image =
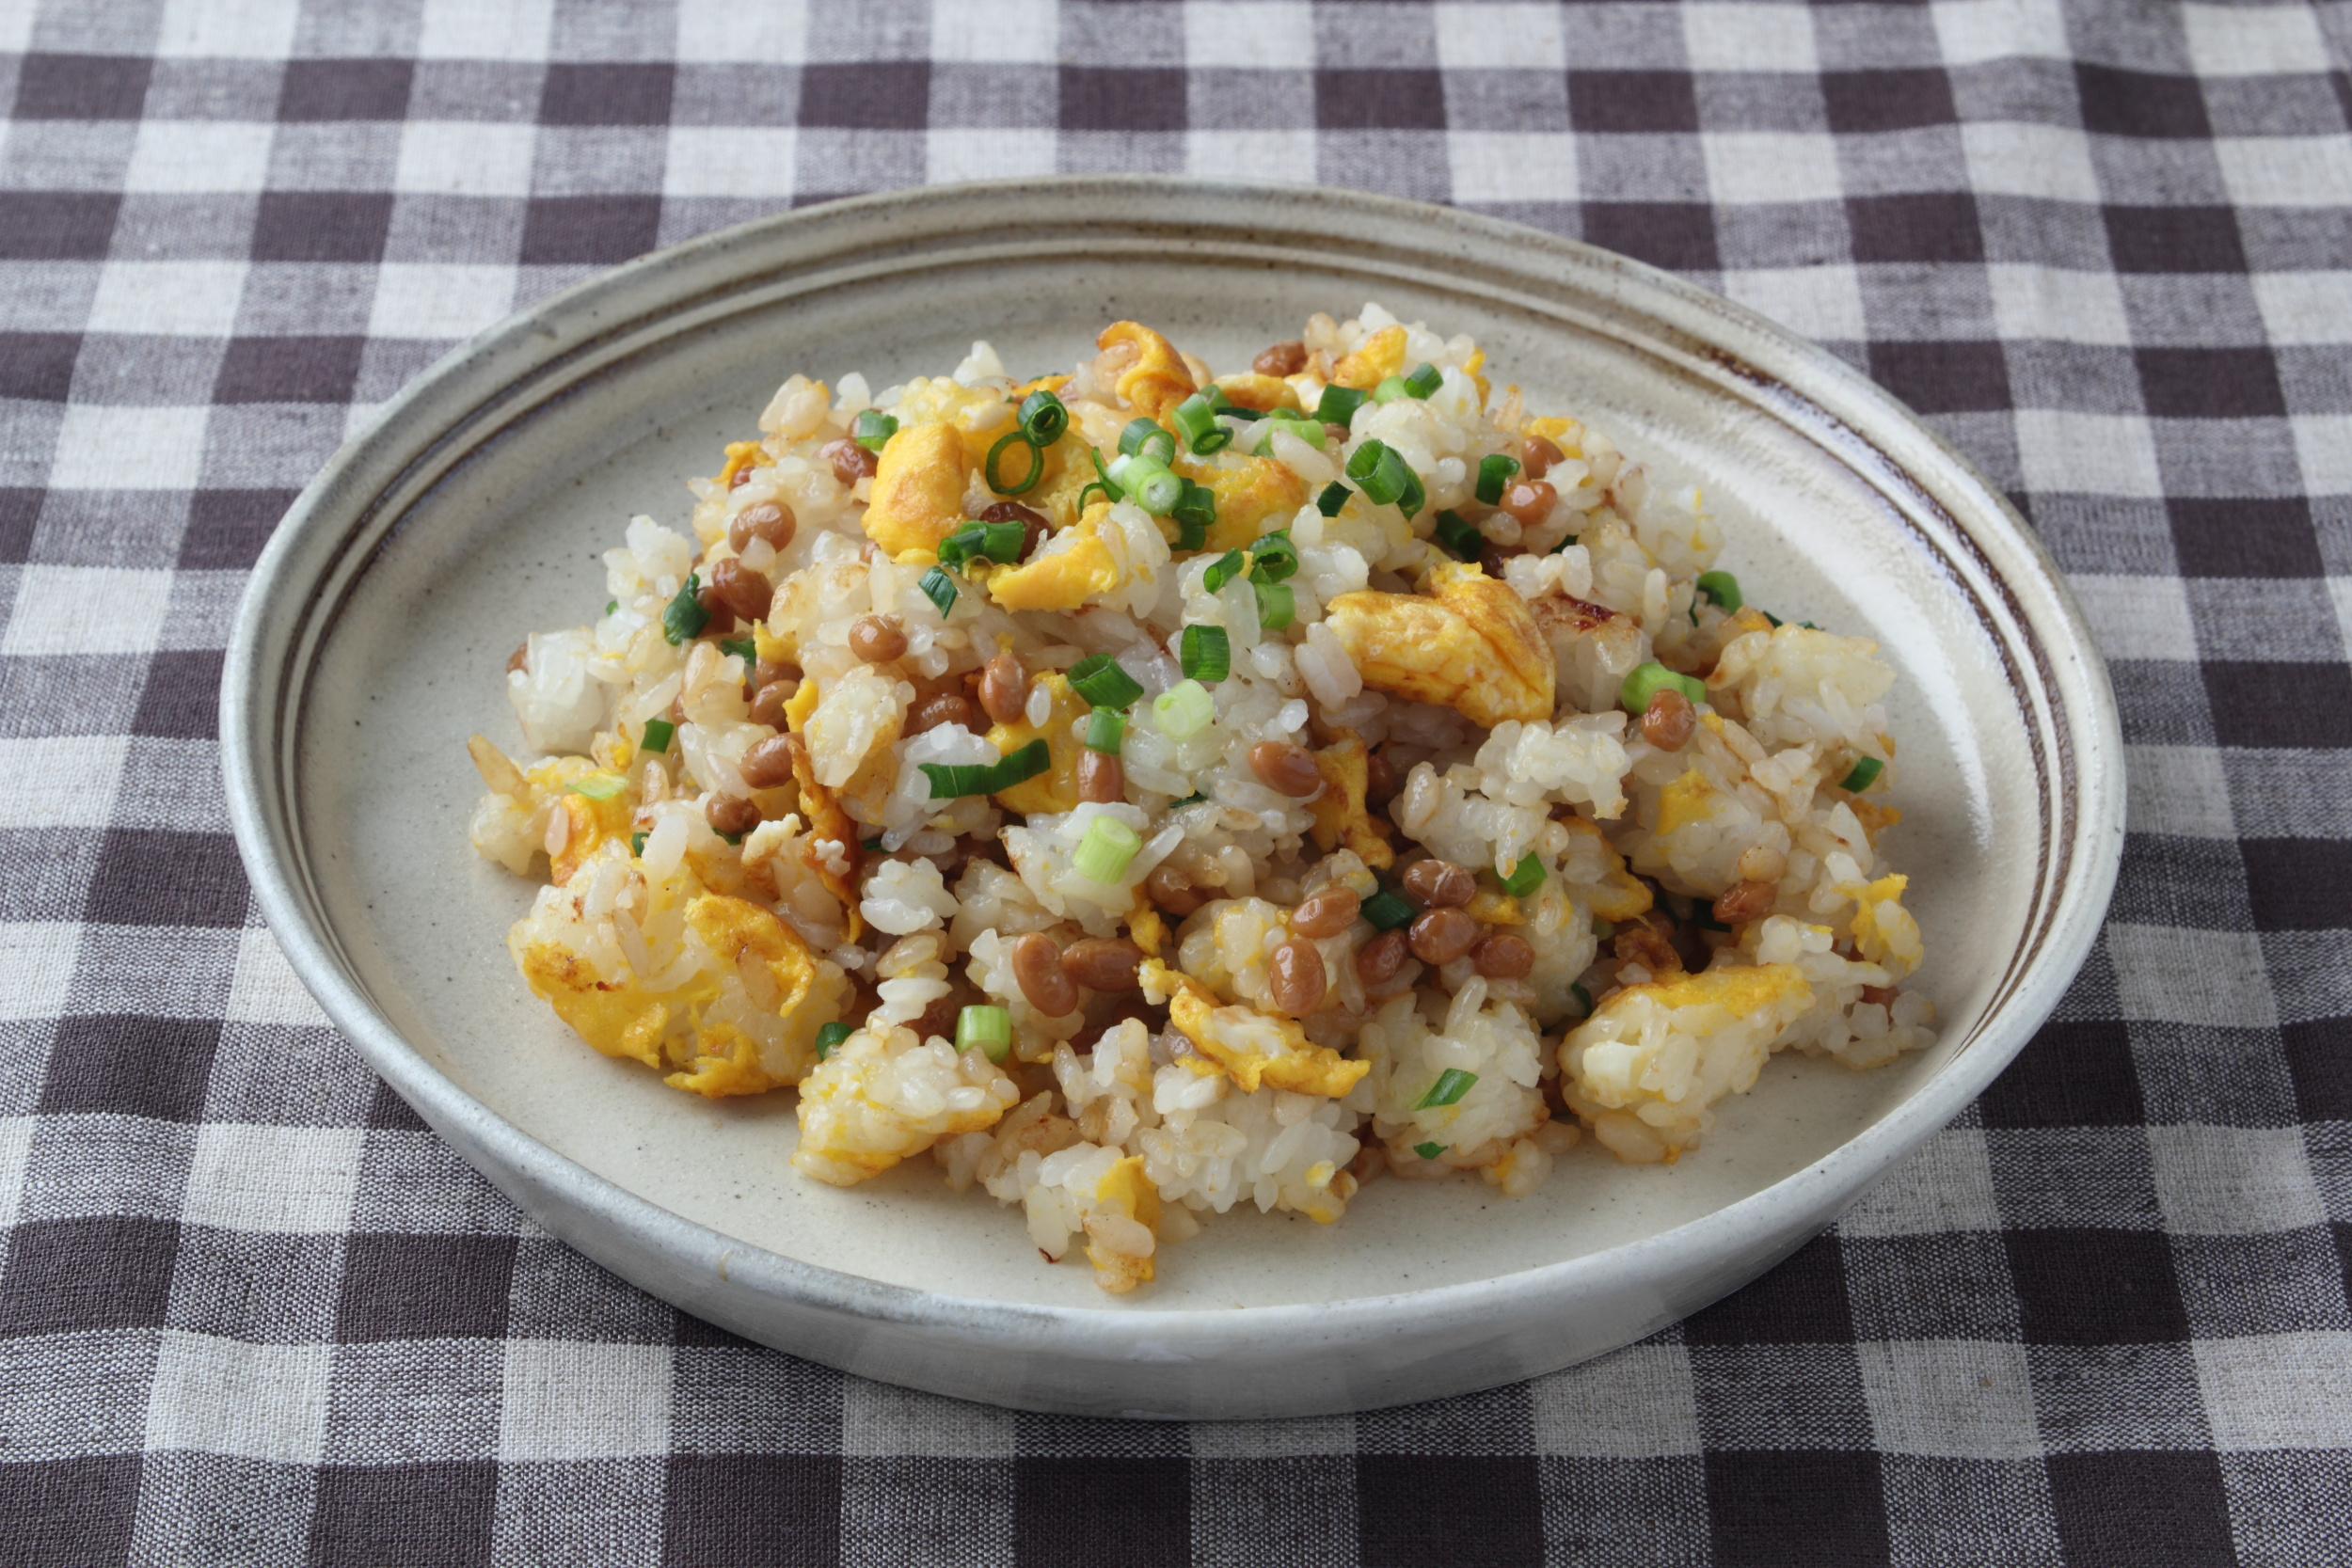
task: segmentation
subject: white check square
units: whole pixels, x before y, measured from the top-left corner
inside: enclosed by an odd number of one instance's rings
[[[2262,944],[2250,932],[2204,931],[2113,922],[2107,927],[2106,938],[2124,1020],[2248,1029],[2275,1028],[2280,1016],[2267,979]]]
[[[964,127],[930,127],[926,137],[926,165],[929,180],[933,182],[1050,174],[1057,168],[1058,136],[1055,131],[1040,128],[1009,128],[978,133]],[[787,159],[781,171],[789,180],[792,168]]]
[[[844,1457],[1012,1458],[1018,1450],[1014,1413],[861,1379],[846,1381],[842,1390],[841,1448]]]
[[[183,1222],[241,1231],[331,1234],[347,1227],[359,1173],[364,1133],[360,1129],[219,1122],[205,1124],[200,1130],[188,1178]]]
[[[64,566],[37,564],[23,568],[16,600],[0,644],[0,653],[18,656],[93,654],[122,655],[151,652],[160,645],[163,623],[170,599],[173,573],[168,569]]]
[[[2275,1452],[2279,1450],[2340,1450],[2352,1447],[2352,1337],[2337,1329],[2195,1341],[2190,1345],[2216,1449],[2223,1452]]]
[[[2151,1126],[2147,1131],[2154,1186],[2169,1232],[2177,1235],[2221,1236],[2256,1235],[2325,1226],[2327,1219],[2300,1127],[2253,1129],[2196,1125]]]
[[[188,490],[197,487],[211,410],[203,406],[147,407],[75,404],[68,405],[54,449],[49,482],[53,488],[103,490]]]
[[[1873,1341],[1866,1338],[1856,1345],[1861,1379],[1878,1447],[1894,1453],[1954,1459],[2023,1460],[2039,1456],[2041,1441],[2025,1347],[2019,1344],[1977,1340]]]
[[[22,1116],[0,1118],[0,1226],[14,1225],[21,1208],[30,1148],[38,1122],[35,1117]]]
[[[1439,5],[1435,9],[1434,24],[1439,67],[1448,70],[1564,70],[1567,64],[1561,8],[1552,5],[1492,4]],[[1268,58],[1311,58],[1311,40],[1307,53]]]
[[[2035,340],[2128,347],[2134,341],[2122,291],[2112,272],[2078,272],[2027,263],[1996,263],[1986,269],[1996,328],[2004,340]]]
[[[515,269],[502,265],[444,265],[419,263],[386,263],[378,271],[369,326],[370,336],[382,339],[457,340],[469,337],[501,320],[511,308],[516,280]]]
[[[247,262],[217,260],[156,261],[109,261],[103,267],[87,322],[92,331],[131,334],[225,338],[232,331],[243,298]]]
[[[668,197],[708,197],[748,200],[788,200],[796,186],[797,132],[794,128],[732,128],[674,127],[669,131],[663,191]],[[983,144],[975,150],[984,157],[988,137],[982,133],[965,131],[955,134],[967,143]]]
[[[331,1381],[333,1347],[325,1343],[259,1344],[167,1328],[161,1336],[149,1411],[147,1444],[150,1450],[180,1449],[306,1465],[317,1465],[323,1454]]]
[[[8,819],[11,828],[81,827],[101,828],[108,825],[130,742],[126,736],[65,736],[36,738],[0,739],[0,798],[9,801]]]
[[[55,1018],[61,1012],[70,990],[83,929],[76,922],[0,923],[0,973],[8,975],[8,984],[0,987],[0,1021]]]
[[[1565,134],[1486,132],[1454,132],[1446,138],[1453,199],[1467,202],[1569,202],[1577,199],[1579,175],[1573,138]]]
[[[399,192],[450,196],[520,198],[531,194],[535,129],[530,125],[417,120],[403,125],[393,186]]]
[[[1769,202],[1837,201],[1845,195],[1835,143],[1827,136],[1805,133],[1711,133],[1700,138],[1710,187],[1717,202],[1739,205]]]
[[[506,1343],[498,1456],[504,1462],[586,1460],[660,1455],[667,1452],[671,1422],[672,1348],[664,1345],[512,1339]]]
[[[328,1022],[314,999],[298,979],[273,935],[264,927],[244,929],[240,935],[234,972],[223,1021],[286,1026],[325,1026]]]
[[[738,0],[679,0],[677,7],[675,58],[681,63],[796,65],[807,59],[808,8],[804,0],[768,0],[755,6],[744,6]]]
[[[2104,494],[2153,499],[2164,496],[2153,433],[2147,420],[2136,416],[2107,416],[2056,409],[2021,411],[2014,420],[2021,471],[2027,490],[2046,494]]]
[[[1962,125],[1961,135],[1971,187],[1980,194],[2027,197],[2058,201],[2096,204],[2102,198],[2102,189],[2085,137],[2079,133],[2052,126],[1992,120]]]
[[[1186,171],[1194,175],[1271,181],[1313,181],[1317,170],[1316,133],[1304,130],[1270,130],[1255,132],[1223,132],[1195,129],[1185,135]]]
[[[298,19],[299,0],[240,0],[235,4],[223,4],[216,0],[167,0],[154,46],[155,55],[164,57],[217,57],[281,61],[292,52]]]
[[[553,0],[504,0],[491,5],[480,0],[425,0],[417,50],[419,58],[540,61],[548,57]]]
[[[242,193],[259,189],[264,184],[274,130],[270,124],[234,121],[181,121],[151,119],[140,122],[124,179],[124,190],[135,193]]]
[[[1687,58],[1694,71],[1732,72],[1812,72],[1820,68],[1812,18],[1806,6],[1781,4],[1708,3],[1704,1],[1680,8]]]
[[[2201,76],[2261,75],[2307,73],[2327,69],[2330,54],[2312,8],[2299,5],[2234,4],[2221,5],[2190,3],[2180,6],[2190,66]]]
[[[2352,206],[2352,139],[2341,135],[2330,136],[2280,136],[2217,138],[2212,144],[2227,188],[2234,203],[2242,207],[2337,208]]]
[[[2352,341],[2352,270],[2256,274],[2250,279],[2267,335],[2274,346],[2333,346]]]
[[[1947,67],[1970,66],[2017,57],[2064,59],[2071,55],[2061,0],[1937,0],[1931,7],[1932,21]]]
[[[1528,1386],[1534,1448],[1539,1454],[1601,1459],[1647,1459],[1698,1454],[1704,1451],[1690,1353],[1680,1344],[1641,1344],[1536,1379]],[[1630,1410],[1642,1412],[1637,1421],[1624,1418]]]
[[[2227,775],[2217,749],[2201,746],[2126,745],[2127,821],[2132,832],[2181,837],[2229,840],[2238,835]]]
[[[2291,420],[2297,454],[2308,493],[2314,496],[2338,496],[2352,494],[2352,415],[2295,415]]]
[[[1722,282],[1724,294],[1805,337],[1819,341],[1861,341],[1866,338],[1865,307],[1857,274],[1850,264],[1827,263],[1805,267],[1747,269],[1724,272]]]
[[[2198,657],[2196,633],[2184,584],[2179,578],[2076,573],[2068,577],[2104,655],[2110,658],[2194,662]]]
[[[1059,15],[1055,0],[937,0],[931,10],[929,57],[943,63],[1015,63],[1052,64],[1058,58]]]

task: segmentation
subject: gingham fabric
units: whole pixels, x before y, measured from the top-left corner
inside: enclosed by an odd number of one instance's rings
[[[1958,0],[1918,5],[757,4],[495,5],[491,0],[0,0],[0,1562],[756,1564],[2313,1563],[2352,1558],[2352,273],[2351,11],[2340,5]],[[254,915],[218,799],[215,688],[244,575],[293,494],[375,405],[459,338],[596,268],[725,224],[854,191],[1053,169],[1189,171],[1311,179],[1462,204],[1629,251],[1751,304],[1826,343],[1920,410],[2014,496],[2072,578],[2109,655],[2132,752],[2131,835],[2110,923],[2060,1012],[1985,1099],[1825,1237],[1753,1288],[1650,1341],[1568,1373],[1441,1404],[1269,1425],[1151,1426],[1012,1415],[858,1381],[732,1338],[615,1281],[523,1220],[389,1095],[310,1002]]]

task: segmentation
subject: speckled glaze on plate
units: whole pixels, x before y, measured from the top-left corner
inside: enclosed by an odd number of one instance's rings
[[[1623,258],[1498,221],[1349,192],[1141,179],[1070,179],[939,188],[838,203],[728,230],[597,277],[483,334],[412,385],[304,491],[259,563],[235,627],[224,685],[223,746],[232,821],[259,900],[299,974],[375,1067],[466,1158],[554,1233],[647,1290],[745,1336],[876,1379],[1011,1405],[1098,1415],[1233,1418],[1336,1412],[1459,1393],[1549,1370],[1628,1342],[1714,1300],[1784,1258],[1975,1097],[2047,1016],[2096,935],[2121,856],[2123,800],[2120,729],[2103,666],[2051,562],[1994,489],[1897,403],[1830,356],[1726,301]],[[1933,1051],[1866,1075],[1810,1059],[1777,1059],[1699,1150],[1669,1168],[1623,1167],[1587,1141],[1534,1197],[1511,1202],[1475,1180],[1374,1182],[1336,1227],[1239,1210],[1166,1253],[1158,1283],[1122,1300],[1100,1295],[1083,1263],[1044,1266],[1012,1209],[948,1192],[928,1161],[845,1192],[791,1174],[791,1098],[709,1103],[586,1049],[522,988],[501,939],[534,890],[475,856],[464,830],[478,786],[462,746],[469,731],[517,740],[499,671],[527,630],[585,623],[605,598],[597,557],[634,512],[682,521],[689,475],[710,472],[786,374],[865,372],[875,386],[951,366],[982,336],[1022,374],[1073,362],[1107,320],[1142,318],[1218,366],[1233,366],[1320,309],[1348,315],[1366,299],[1476,339],[1534,405],[1584,416],[1669,483],[1702,483],[1751,601],[1880,641],[1902,677],[1889,706],[1904,766],[1892,856],[1911,875],[1943,1039]]]

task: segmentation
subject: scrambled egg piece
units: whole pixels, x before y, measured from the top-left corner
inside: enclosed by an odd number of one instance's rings
[[[1333,384],[1366,391],[1375,388],[1384,378],[1403,373],[1407,336],[1405,326],[1393,324],[1370,335],[1357,350],[1335,364],[1330,379]]]
[[[736,477],[745,469],[765,465],[766,455],[760,441],[753,440],[728,443],[724,448],[726,462],[716,481],[723,487],[731,487]]]
[[[1008,610],[1074,610],[1098,594],[1109,593],[1122,581],[1119,565],[1101,531],[1111,503],[1097,500],[1070,531],[1057,538],[1053,553],[1041,552],[1025,563],[992,575],[987,586],[992,600]]]
[[[1481,726],[1551,719],[1555,696],[1555,659],[1525,603],[1509,585],[1486,577],[1475,563],[1446,562],[1430,570],[1426,596],[1364,591],[1340,595],[1327,607],[1327,621],[1353,659],[1366,687],[1452,707]]]
[[[1629,922],[1653,908],[1654,896],[1648,885],[1630,873],[1625,861],[1597,825],[1577,816],[1559,819],[1571,833],[1584,836],[1597,845],[1606,857],[1609,869],[1600,884],[1576,883],[1575,891],[1585,900],[1594,918],[1617,923]]]
[[[1157,1233],[1162,1202],[1157,1188],[1145,1177],[1143,1156],[1130,1155],[1115,1163],[1096,1185],[1095,1202]],[[1088,1259],[1097,1272],[1097,1284],[1111,1293],[1125,1293],[1155,1277],[1155,1265],[1152,1256],[1135,1257],[1121,1254],[1090,1241],[1087,1250]]]
[[[1653,830],[1658,837],[1665,837],[1683,828],[1714,816],[1718,792],[1696,768],[1690,768],[1661,791],[1658,802],[1658,819]]]
[[[1218,377],[1215,382],[1233,405],[1268,413],[1279,408],[1303,412],[1303,404],[1295,388],[1283,379],[1248,371]]]
[[[532,913],[510,930],[509,950],[529,987],[571,1028],[598,1052],[663,1070],[670,1085],[712,1098],[758,1093],[798,1082],[814,1063],[817,1028],[835,1019],[849,999],[849,986],[839,969],[817,959],[790,928],[756,904],[723,895],[690,892],[682,909],[690,949],[697,945],[704,959],[664,989],[651,990],[628,963],[600,963],[580,945],[580,903],[550,888]],[[692,881],[683,878],[646,886],[652,921]],[[751,1011],[781,1021],[765,1045],[750,1032]],[[746,989],[745,971],[761,971],[773,996],[754,999]],[[662,965],[657,977],[675,973],[675,961]]]
[[[1204,548],[1213,552],[1250,546],[1261,535],[1268,519],[1277,518],[1285,523],[1308,501],[1307,483],[1289,467],[1269,458],[1248,457],[1223,465],[1180,457],[1176,469],[1180,476],[1206,485],[1216,494],[1216,520],[1207,532]]]
[[[797,1171],[837,1186],[851,1186],[945,1139],[993,1127],[1021,1096],[1012,1080],[979,1050],[957,1051],[949,1043],[921,1041],[912,1028],[898,1027],[880,1034],[868,1026],[848,1037],[799,1085],[799,1143],[790,1159]]]
[[[853,944],[861,939],[864,927],[856,888],[863,850],[857,825],[840,806],[834,793],[818,782],[807,748],[802,747],[792,752],[794,782],[811,826],[800,850],[804,862],[818,876],[820,883],[841,902],[846,911],[846,941]],[[836,870],[817,847],[823,840],[838,844],[843,868]],[[801,689],[808,690],[817,684],[809,681]]]
[[[1027,815],[1072,812],[1078,802],[1076,772],[1083,747],[1074,726],[1089,708],[1060,673],[1048,673],[1038,677],[1049,694],[1051,711],[1044,726],[1032,726],[1025,719],[993,726],[984,737],[1005,756],[1041,736],[1047,741],[1052,763],[1048,770],[997,794],[995,799],[1008,808]]]
[[[1394,853],[1386,836],[1388,824],[1369,812],[1366,803],[1369,753],[1361,738],[1350,734],[1333,745],[1312,754],[1325,782],[1324,792],[1308,804],[1312,817],[1311,834],[1316,847],[1327,853],[1343,847],[1355,852],[1370,869],[1382,869],[1393,863]]]
[[[863,518],[865,532],[895,561],[935,560],[938,544],[964,519],[963,499],[971,468],[961,434],[952,424],[934,422],[901,426],[883,447],[872,483],[871,499]]]
[[[1348,1094],[1370,1070],[1370,1062],[1345,1060],[1330,1048],[1311,1045],[1297,1023],[1242,1006],[1220,1006],[1212,990],[1194,978],[1153,958],[1143,964],[1139,976],[1146,1001],[1168,1003],[1171,1023],[1246,1093],[1256,1092],[1262,1083],[1295,1092],[1338,1098]]]
[[[1133,321],[1120,321],[1105,328],[1097,340],[1104,369],[1112,375],[1115,393],[1139,412],[1155,420],[1164,420],[1168,410],[1199,388],[1190,371],[1168,340],[1156,331]]]
[[[1898,979],[1914,973],[1925,957],[1922,938],[1915,919],[1899,901],[1909,880],[1903,874],[1891,874],[1867,884],[1842,883],[1836,891],[1857,902],[1851,927],[1856,948],[1867,961],[1878,964]]]

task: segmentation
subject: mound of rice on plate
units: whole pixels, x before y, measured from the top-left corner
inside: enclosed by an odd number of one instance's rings
[[[1660,495],[1605,436],[1490,387],[1479,348],[1366,306],[1220,377],[1146,325],[1120,321],[1071,372],[1016,383],[986,342],[948,374],[880,390],[791,376],[695,497],[688,532],[639,516],[605,558],[610,605],[594,624],[531,636],[506,675],[531,764],[473,737],[485,795],[469,827],[483,855],[544,886],[508,941],[526,983],[591,1045],[708,1097],[798,1090],[798,1170],[846,1186],[928,1152],[951,1184],[1017,1205],[1048,1259],[1080,1247],[1109,1291],[1152,1279],[1160,1248],[1242,1202],[1335,1222],[1365,1180],[1472,1173],[1513,1197],[1533,1193],[1585,1128],[1619,1160],[1669,1163],[1702,1141],[1717,1104],[1790,1046],[1863,1069],[1931,1043],[1929,1003],[1899,988],[1923,957],[1905,886],[1877,852],[1897,775],[1882,702],[1895,678],[1870,641],[1779,620],[1743,600],[1695,494]]]

